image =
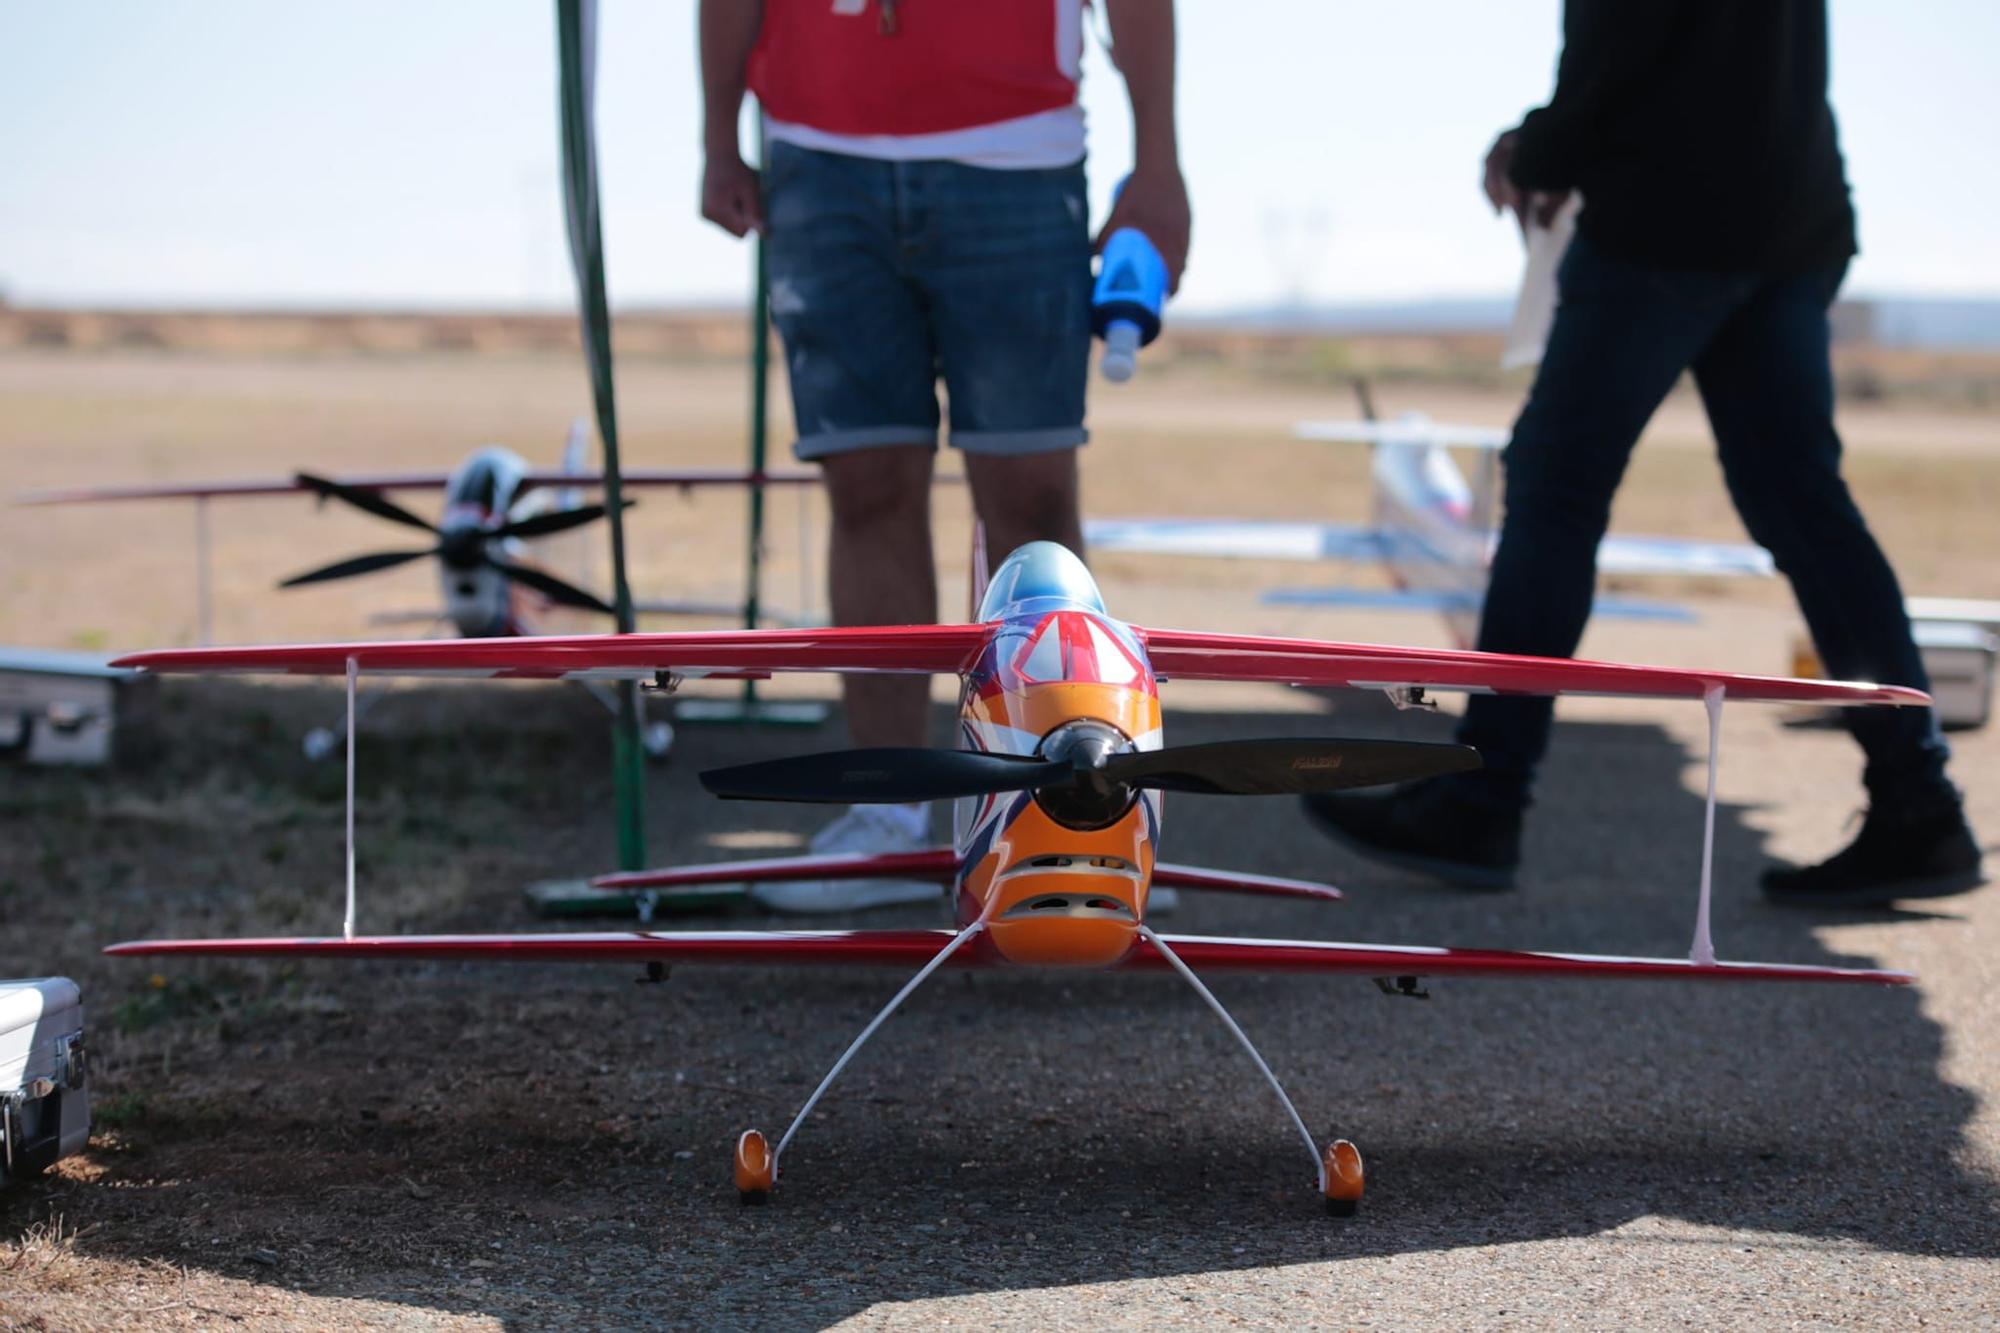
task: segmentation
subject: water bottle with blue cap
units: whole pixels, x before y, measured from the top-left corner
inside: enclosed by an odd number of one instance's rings
[[[1108,238],[1103,250],[1092,303],[1093,330],[1106,343],[1100,365],[1104,377],[1113,382],[1127,382],[1136,371],[1137,351],[1158,337],[1169,280],[1165,261],[1148,236],[1135,228],[1121,227]],[[1123,188],[1122,180],[1113,200]]]

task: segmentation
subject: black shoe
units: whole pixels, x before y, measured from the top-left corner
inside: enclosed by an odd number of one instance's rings
[[[1882,907],[1896,901],[1950,896],[1984,884],[1981,851],[1956,802],[1918,812],[1870,809],[1860,831],[1851,844],[1827,860],[1812,866],[1769,868],[1762,875],[1763,894],[1773,903],[1801,907]]]
[[[1468,889],[1499,891],[1513,889],[1520,851],[1521,809],[1497,805],[1469,796],[1448,778],[1424,780],[1386,793],[1331,793],[1302,797],[1308,815],[1322,830],[1361,855]]]

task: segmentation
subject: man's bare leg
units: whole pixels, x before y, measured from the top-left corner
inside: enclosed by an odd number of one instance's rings
[[[1082,557],[1084,549],[1080,517],[1080,491],[1075,447],[1020,455],[965,453],[964,463],[978,513],[985,530],[989,568],[996,568],[1012,551],[1032,540],[1058,541]]]
[[[937,619],[937,594],[929,508],[934,452],[924,447],[887,446],[838,453],[822,460],[832,516],[829,562],[830,603],[836,626],[930,624]],[[855,746],[919,746],[927,743],[929,682],[924,676],[842,676],[850,738]]]
[[[933,451],[926,446],[884,446],[836,454],[822,460],[832,516],[828,572],[834,624],[842,626],[928,624],[936,620],[936,585],[929,512]],[[928,740],[928,677],[843,675],[842,683],[851,740],[856,747],[921,746]],[[813,854],[875,855],[915,850],[929,843],[929,813],[926,805],[856,805],[817,832],[808,847]],[[750,895],[763,906],[779,912],[834,912],[936,899],[940,886],[926,881],[868,880],[807,881],[754,884]]]

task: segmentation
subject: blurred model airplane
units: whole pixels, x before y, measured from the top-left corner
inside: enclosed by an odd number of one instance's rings
[[[1474,642],[1492,552],[1497,538],[1498,454],[1508,441],[1507,431],[1434,422],[1419,412],[1387,420],[1301,422],[1293,431],[1299,439],[1366,444],[1372,447],[1373,523],[1366,525],[1301,521],[1213,519],[1101,519],[1086,523],[1086,540],[1093,551],[1301,561],[1379,561],[1397,586],[1391,590],[1334,587],[1278,589],[1264,595],[1268,604],[1431,610],[1443,615],[1457,643]],[[1598,548],[1598,573],[1610,575],[1730,577],[1770,577],[1774,567],[1769,553],[1753,545],[1611,535]],[[1668,603],[1599,596],[1596,614],[1641,619],[1688,620],[1692,614]],[[1448,452],[1452,447],[1480,451],[1475,483],[1469,481]]]
[[[1900,971],[1716,961],[1707,926],[1714,817],[1713,761],[1722,700],[1921,705],[1927,696],[1909,689],[1474,653],[1137,628],[1112,618],[1082,563],[1061,546],[1033,542],[1001,564],[971,624],[181,650],[138,653],[114,664],[164,672],[260,672],[345,675],[350,695],[360,674],[641,680],[669,690],[688,677],[761,678],[775,672],[946,673],[961,676],[960,749],[853,750],[710,771],[701,780],[722,797],[813,802],[958,801],[955,846],[909,857],[950,883],[957,929],[919,930],[552,933],[376,937],[357,935],[350,767],[346,915],[341,937],[141,941],[109,947],[118,956],[245,956],[641,962],[656,976],[669,964],[894,966],[919,968],[834,1064],[775,1146],[754,1128],[741,1134],[734,1152],[734,1180],[744,1202],[762,1202],[777,1182],[782,1155],[816,1103],[863,1043],[940,966],[1174,970],[1219,1017],[1267,1080],[1313,1159],[1320,1195],[1335,1214],[1352,1213],[1365,1184],[1360,1154],[1343,1138],[1321,1148],[1270,1069],[1196,971],[1307,972],[1375,978],[1390,993],[1418,994],[1421,976],[1625,978],[1909,983]],[[1435,690],[1701,698],[1709,709],[1711,778],[1696,932],[1688,959],[1648,958],[1156,934],[1146,921],[1149,890],[1166,881],[1251,892],[1336,897],[1330,887],[1157,864],[1165,791],[1273,796],[1371,785],[1472,768],[1478,756],[1464,747],[1379,740],[1270,739],[1165,747],[1157,682],[1168,677],[1384,690],[1406,705]],[[903,861],[802,858],[727,866],[731,877],[906,872]],[[655,874],[656,883],[689,882],[683,871]]]
[[[211,581],[206,506],[210,499],[312,494],[323,501],[336,500],[435,538],[429,546],[356,556],[286,578],[278,586],[290,588],[363,575],[428,558],[436,563],[442,607],[422,613],[392,612],[380,619],[448,624],[462,637],[486,637],[533,634],[535,615],[556,606],[612,615],[608,600],[529,558],[526,545],[572,531],[605,517],[604,505],[581,503],[580,491],[602,488],[603,474],[581,468],[584,433],[573,428],[561,469],[533,469],[516,453],[498,446],[480,447],[450,472],[388,473],[327,477],[301,471],[288,478],[72,488],[28,493],[15,498],[22,505],[49,505],[178,498],[196,501],[200,640],[210,641]],[[621,471],[622,486],[635,489],[817,484],[816,471],[755,472],[730,469],[634,469]],[[436,523],[389,499],[386,491],[439,490],[444,501]],[[740,608],[667,601],[637,603],[636,612],[665,614],[729,614]]]
[[[71,488],[20,494],[15,503],[27,505],[82,504],[172,498],[196,502],[198,636],[203,644],[212,640],[211,561],[206,509],[209,499],[309,495],[337,501],[432,537],[430,545],[358,555],[285,578],[278,587],[293,588],[364,575],[427,559],[434,560],[442,606],[423,610],[377,612],[371,622],[448,626],[463,638],[535,635],[539,618],[560,607],[611,616],[614,609],[604,597],[551,570],[548,541],[600,521],[608,512],[602,503],[583,503],[582,492],[602,488],[603,474],[583,468],[588,428],[580,420],[571,430],[560,469],[537,469],[500,445],[481,446],[451,471],[366,474],[332,478],[304,472],[285,478]],[[638,469],[621,471],[622,486],[635,489],[817,484],[818,473],[800,470],[760,473],[728,469]],[[731,616],[742,608],[714,603],[657,600],[634,603],[638,614]],[[435,523],[387,497],[394,490],[442,491],[441,515]],[[675,730],[664,720],[648,720],[641,729],[641,744],[649,758],[664,759],[671,751]],[[301,740],[308,759],[329,757],[337,745],[337,727],[315,726]],[[607,709],[616,713],[617,700],[601,681],[583,685]],[[363,715],[383,696],[376,694],[358,704]]]

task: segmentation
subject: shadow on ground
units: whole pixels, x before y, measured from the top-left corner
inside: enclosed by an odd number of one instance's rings
[[[312,1292],[495,1315],[528,1327],[570,1320],[826,1322],[880,1302],[1593,1234],[1645,1215],[1928,1255],[2000,1257],[2000,1199],[1963,1159],[1973,1094],[1940,1079],[1941,1034],[1912,989],[1443,982],[1430,1002],[1385,998],[1362,980],[1222,978],[1216,987],[1283,1077],[1316,1135],[1353,1137],[1369,1159],[1371,1195],[1355,1221],[1320,1214],[1302,1145],[1213,1017],[1173,977],[980,973],[941,977],[884,1030],[801,1133],[771,1207],[739,1209],[726,1175],[729,1144],[746,1125],[776,1129],[899,980],[888,973],[685,972],[648,987],[620,968],[112,964],[94,951],[114,939],[182,933],[333,933],[338,927],[340,773],[297,759],[296,735],[338,709],[325,689],[167,682],[153,736],[134,761],[102,775],[0,771],[0,975],[66,971],[83,983],[97,1045],[98,1136],[89,1161],[0,1202],[9,1235],[60,1211],[89,1255],[199,1267]],[[1674,954],[1687,948],[1701,817],[1681,744],[1650,725],[1568,724],[1528,847],[1529,883],[1507,897],[1457,896],[1366,869],[1307,829],[1290,802],[1173,798],[1165,853],[1176,860],[1342,881],[1350,900],[1329,906],[1185,894],[1175,931]],[[603,867],[610,844],[605,756],[574,738],[606,728],[587,698],[495,688],[408,691],[378,712],[363,747],[364,930],[531,929],[518,890],[527,880]],[[700,766],[840,745],[839,733],[682,730],[680,753],[648,790],[656,860],[773,853],[772,829],[804,838],[820,811],[711,802],[693,784]],[[1761,837],[1727,806],[1718,824],[1716,933],[1725,956],[1855,964],[1897,961],[1828,954],[1801,919],[1757,904]],[[1349,698],[1324,716],[1172,711],[1176,741],[1313,733],[1441,736],[1449,724]],[[916,908],[868,917],[872,925],[933,924],[939,914]]]

